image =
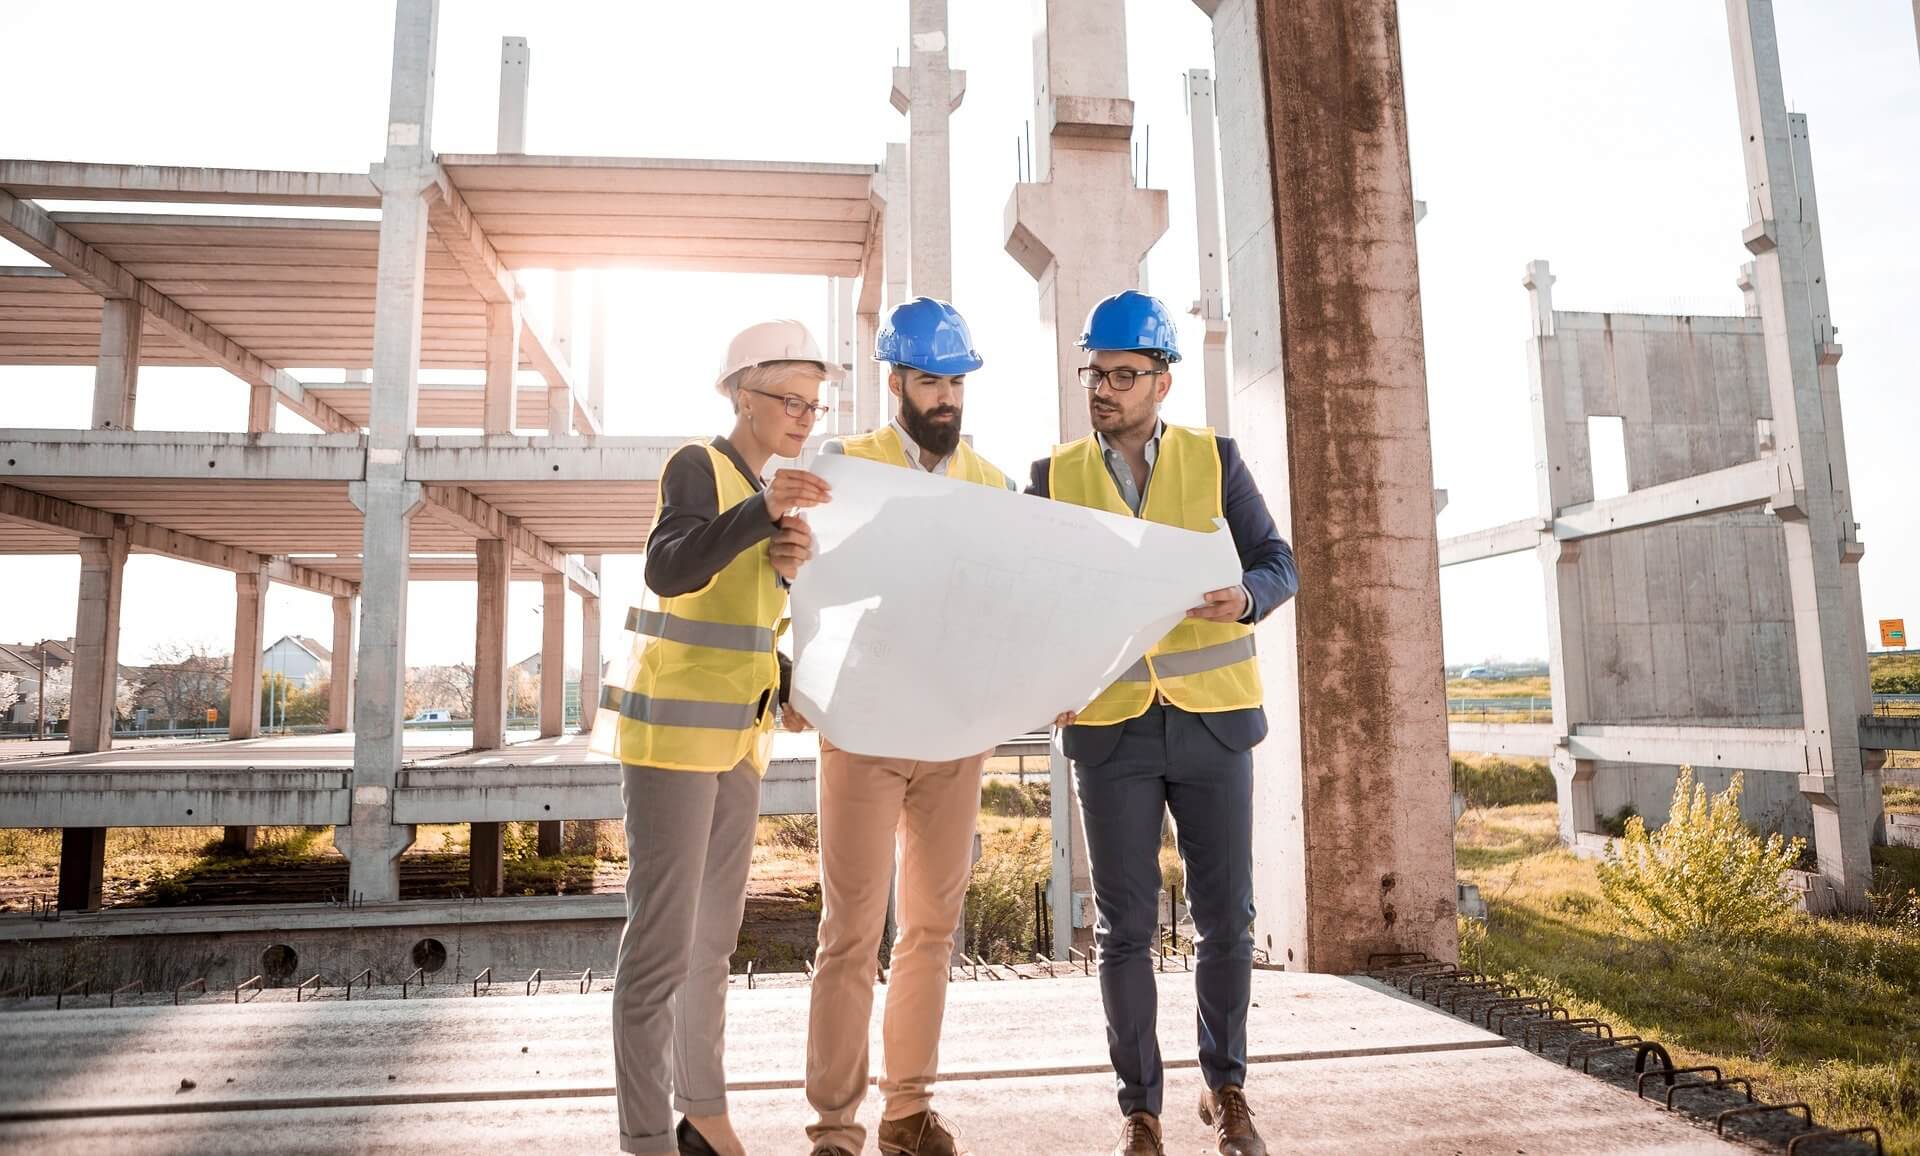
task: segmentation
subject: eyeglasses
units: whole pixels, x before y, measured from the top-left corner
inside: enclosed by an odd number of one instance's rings
[[[782,402],[786,413],[790,417],[799,418],[810,411],[815,419],[823,417],[830,411],[830,405],[811,403],[800,397],[791,395],[779,395],[756,389],[747,389],[743,391],[774,399]]]
[[[1144,379],[1150,381],[1167,371],[1121,368],[1104,370],[1091,366],[1078,369],[1079,382],[1087,390],[1096,390],[1104,380],[1115,392],[1127,392],[1133,389],[1137,382]]]

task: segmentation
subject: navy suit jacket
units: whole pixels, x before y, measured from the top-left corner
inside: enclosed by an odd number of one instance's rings
[[[1222,511],[1243,566],[1242,581],[1252,602],[1245,622],[1257,623],[1298,592],[1298,576],[1292,549],[1279,533],[1268,508],[1234,441],[1228,437],[1217,437],[1222,481]],[[1231,750],[1246,751],[1265,738],[1269,727],[1262,707],[1198,714],[1215,737]],[[1124,728],[1120,725],[1094,726],[1070,725],[1062,739],[1065,753],[1078,764],[1099,765],[1111,758]],[[1051,458],[1034,461],[1027,493],[1048,498]],[[1166,466],[1157,462],[1155,471]]]

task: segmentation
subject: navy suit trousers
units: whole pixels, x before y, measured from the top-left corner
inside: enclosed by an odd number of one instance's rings
[[[1074,761],[1093,882],[1100,982],[1121,1111],[1161,1114],[1164,1079],[1156,1030],[1157,1008],[1154,960],[1162,883],[1159,859],[1164,814],[1172,813],[1195,928],[1199,1066],[1209,1088],[1244,1084],[1254,915],[1251,872],[1252,752],[1227,746],[1195,713],[1155,704],[1142,716],[1108,729],[1121,731],[1110,755],[1098,763]]]

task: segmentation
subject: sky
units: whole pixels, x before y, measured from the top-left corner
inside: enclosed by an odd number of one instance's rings
[[[1559,309],[1740,313],[1744,180],[1723,4],[1402,0],[1400,11],[1414,191],[1429,207],[1418,236],[1436,483],[1450,494],[1438,531],[1455,534],[1530,515],[1534,507],[1523,268],[1533,258],[1552,261]],[[500,37],[527,36],[532,48],[528,152],[878,163],[908,127],[886,98],[908,34],[905,3],[753,0],[725,5],[531,4],[465,0],[441,4],[433,146],[442,153],[494,150]],[[382,153],[393,18],[392,0],[265,4],[200,0],[190,21],[162,4],[11,0],[0,8],[0,106],[33,112],[7,118],[0,155],[36,159],[362,171]],[[1788,102],[1809,117],[1834,315],[1846,353],[1839,367],[1856,506],[1867,550],[1861,569],[1866,621],[1920,612],[1909,582],[1920,553],[1904,458],[1919,413],[1913,253],[1920,250],[1920,64],[1912,11],[1904,0],[1778,0],[1776,8]],[[951,5],[950,63],[969,74],[965,102],[952,119],[954,294],[988,363],[970,378],[965,424],[981,452],[1017,476],[1055,440],[1052,356],[1032,280],[1004,253],[1003,216],[1032,99],[1032,6],[1024,0],[969,0]],[[709,383],[728,336],[758,318],[794,315],[823,332],[829,300],[821,279],[634,272],[609,273],[607,433],[689,437],[723,431],[730,419]],[[1191,144],[1183,73],[1212,66],[1210,24],[1196,7],[1172,0],[1126,2],[1136,139],[1152,138],[1144,182],[1168,190],[1171,226],[1148,258],[1148,288],[1181,312],[1198,295]],[[1538,563],[1527,553],[1442,572],[1447,661],[1544,656],[1545,614]],[[133,557],[123,591],[121,661],[135,664],[171,639],[232,647],[232,575],[150,555]],[[137,428],[244,430],[246,387],[216,369],[143,369]],[[0,641],[72,633],[78,559],[62,557],[0,557]],[[91,368],[0,368],[0,426],[84,428],[90,417]],[[414,664],[472,658],[474,593],[468,584],[415,585],[406,646]],[[332,638],[328,599],[274,586],[265,632]],[[538,584],[514,584],[508,646],[516,661],[539,647]],[[607,647],[640,588],[638,559],[607,559]],[[1197,357],[1165,405],[1169,421],[1201,424],[1204,409]],[[41,46],[85,40],[87,67]],[[527,276],[532,309],[547,309],[546,278]],[[578,602],[570,598],[569,662],[578,661]],[[38,263],[0,241],[0,265]],[[1183,316],[1182,342],[1199,349],[1199,325]],[[298,433],[304,424],[282,411],[279,429]]]

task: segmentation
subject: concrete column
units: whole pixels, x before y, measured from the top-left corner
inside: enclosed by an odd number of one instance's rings
[[[496,152],[504,154],[524,154],[527,110],[530,79],[530,46],[526,37],[505,36],[501,40]]]
[[[1741,264],[1735,283],[1743,295],[1743,311],[1745,316],[1754,317],[1760,316],[1760,308],[1755,285],[1754,263],[1750,262]]]
[[[1255,825],[1256,942],[1277,965],[1346,974],[1365,968],[1370,951],[1421,950],[1448,960],[1457,954],[1449,772],[1429,430],[1397,19],[1393,0],[1299,0],[1286,6],[1224,0],[1200,5],[1214,18],[1216,95],[1224,161],[1237,439],[1300,563],[1302,592],[1261,627],[1259,645],[1273,734],[1256,750]]]
[[[1124,0],[1037,0],[1046,25],[1035,37],[1035,183],[1016,184],[1005,212],[1005,248],[1039,284],[1040,318],[1054,327],[1061,441],[1076,439],[1090,431],[1085,400],[1074,373],[1085,359],[1076,342],[1088,310],[1103,297],[1139,285],[1141,262],[1168,225],[1165,191],[1136,188],[1131,167],[1132,103],[1128,97]]]
[[[345,732],[353,729],[354,669],[357,647],[357,624],[358,596],[337,596],[332,599],[333,619],[332,663],[329,692],[328,727],[330,731]]]
[[[1190,70],[1187,75],[1195,181],[1195,204],[1200,296],[1191,309],[1205,324],[1202,362],[1204,373],[1207,424],[1223,435],[1230,433],[1227,345],[1228,330],[1224,289],[1214,118],[1213,81],[1209,70]]]
[[[102,301],[100,350],[96,368],[93,402],[92,428],[130,430],[134,427],[143,315],[138,301],[110,298]]]
[[[852,432],[869,432],[887,421],[888,411],[880,396],[888,392],[884,386],[883,367],[871,357],[877,337],[879,322],[877,313],[859,313],[858,318],[858,338],[859,348],[854,365],[855,393]]]
[[[350,894],[371,902],[393,902],[399,898],[398,858],[414,840],[413,827],[394,823],[392,794],[403,758],[404,651],[410,520],[422,501],[420,485],[405,479],[405,456],[416,427],[427,221],[424,195],[436,171],[430,143],[438,0],[397,0],[386,158],[381,174],[382,206],[377,264],[374,351],[366,477],[348,492],[364,516],[362,603],[355,697],[354,785],[348,831],[335,833],[350,861]]]
[[[507,643],[507,614],[509,598],[511,557],[508,542],[498,539],[481,539],[476,542],[477,566],[477,596],[473,699],[473,742],[475,749],[496,749],[505,746]]]
[[[888,143],[884,168],[886,212],[884,234],[885,311],[890,315],[892,310],[910,298],[911,248],[911,218],[910,167],[908,146],[898,143]],[[872,429],[890,420],[897,410],[897,402],[881,378],[870,408],[873,421],[861,428]]]
[[[909,116],[911,188],[911,295],[952,299],[949,119],[964,99],[965,71],[949,69],[947,50],[948,0],[910,0],[909,67],[894,67],[891,101],[896,109]]]
[[[575,276],[572,271],[557,271],[553,275],[554,311],[551,332],[553,358],[571,371],[573,360],[573,327]],[[546,394],[547,428],[551,436],[565,436],[572,434],[572,396],[565,382],[550,382]]]
[[[1083,826],[1070,763],[1062,750],[1060,732],[1054,732],[1050,748],[1051,826],[1053,848],[1047,896],[1052,922],[1051,958],[1062,962],[1070,959],[1069,947],[1088,952],[1092,946],[1092,920],[1086,917],[1091,910],[1092,884]]]
[[[581,731],[590,731],[593,717],[601,695],[602,659],[601,631],[602,627],[600,597],[582,595],[581,643],[582,657],[579,694]],[[583,565],[597,577],[601,574],[602,555],[588,555],[583,560]]]
[[[605,417],[604,408],[606,381],[607,328],[607,295],[603,270],[594,270],[589,281],[589,335],[590,339],[587,406],[597,425],[604,429]]]
[[[1773,505],[1783,527],[1798,656],[1809,771],[1801,786],[1813,809],[1816,851],[1822,877],[1838,907],[1863,910],[1871,881],[1870,840],[1877,817],[1867,812],[1867,779],[1858,745],[1859,673],[1852,666],[1857,649],[1845,641],[1848,631],[1861,632],[1860,621],[1848,622],[1848,596],[1839,544],[1853,537],[1850,516],[1843,526],[1843,488],[1836,483],[1828,400],[1823,396],[1808,254],[1812,231],[1805,215],[1805,193],[1796,183],[1790,121],[1785,103],[1771,0],[1727,0],[1736,95],[1749,192],[1750,223],[1742,238],[1754,258],[1755,280],[1765,338],[1775,451],[1791,480]]]
[[[1536,551],[1544,576],[1555,746],[1550,765],[1556,779],[1561,839],[1571,845],[1579,833],[1597,831],[1592,782],[1597,768],[1591,760],[1576,760],[1570,754],[1569,737],[1592,717],[1587,674],[1584,595],[1579,568],[1580,545],[1543,533]],[[1567,417],[1564,392],[1558,377],[1558,358],[1549,350],[1556,337],[1552,290],[1555,279],[1546,260],[1529,262],[1522,283],[1529,293],[1531,329],[1527,352],[1533,422],[1537,514],[1543,526],[1550,526],[1559,509],[1592,500],[1590,481],[1572,466],[1576,458],[1568,438],[1575,436]]]
[[[480,896],[499,896],[504,890],[504,847],[501,822],[472,822],[470,826],[470,887],[473,894]]]
[[[247,426],[247,432],[251,434],[269,433],[274,432],[277,412],[277,404],[273,390],[266,386],[255,384],[250,387]]]
[[[539,696],[539,733],[542,738],[557,738],[564,733],[565,636],[567,589],[564,574],[543,574],[542,639]],[[538,852],[542,857],[561,853],[564,834],[563,820],[540,821],[538,829]]]
[[[236,741],[259,736],[265,602],[270,583],[262,572],[237,572],[234,643],[230,685],[229,738]],[[223,833],[222,852],[231,855],[251,854],[257,845],[257,830],[249,826],[226,826]]]
[[[254,738],[259,735],[265,600],[269,585],[264,573],[239,571],[235,576],[236,584],[235,624],[230,687],[229,738],[237,740]]]
[[[482,428],[485,434],[505,434],[513,432],[519,421],[515,375],[519,362],[519,342],[520,320],[518,306],[513,303],[496,303],[486,305],[486,338]]]
[[[57,908],[62,911],[98,911],[103,905],[104,864],[107,828],[63,828],[56,901]]]
[[[833,354],[847,375],[838,389],[834,411],[831,417],[834,433],[856,432],[854,427],[857,369],[862,353],[859,347],[859,331],[856,326],[855,313],[854,278],[833,278],[832,282]]]
[[[1845,647],[1844,669],[1851,673],[1853,697],[1862,710],[1871,710],[1872,697],[1858,564],[1866,552],[1854,514],[1837,367],[1843,353],[1832,318],[1807,119],[1803,114],[1789,114],[1790,136],[1799,201],[1808,242],[1805,253],[1809,283],[1810,309],[1814,320],[1816,357],[1836,515],[1841,536],[1842,630],[1840,636],[1823,639],[1826,648]],[[1879,842],[1878,828],[1883,824],[1882,770],[1885,755],[1862,751],[1864,805]]]
[[[129,548],[126,528],[118,524],[111,538],[83,538],[78,542],[81,561],[72,680],[68,720],[69,750],[73,753],[103,752],[111,747],[118,674],[120,612],[125,564]]]

